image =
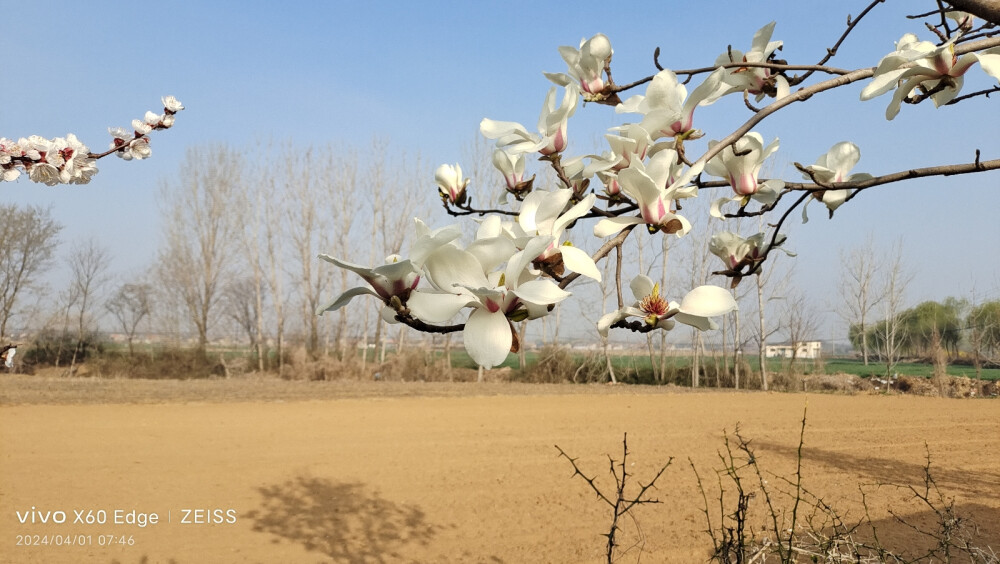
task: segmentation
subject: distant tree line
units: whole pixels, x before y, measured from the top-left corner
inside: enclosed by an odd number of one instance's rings
[[[266,144],[239,150],[225,145],[191,149],[177,176],[161,183],[160,202],[163,237],[154,261],[143,272],[113,273],[111,253],[96,240],[78,241],[63,247],[59,237],[62,227],[49,208],[11,203],[0,205],[0,341],[25,340],[24,346],[38,345],[54,363],[75,364],[95,350],[95,336],[100,330],[121,335],[131,355],[139,333],[176,336],[176,343],[202,351],[217,338],[250,344],[258,370],[276,369],[292,347],[303,347],[311,357],[344,353],[355,346],[383,348],[388,336],[384,321],[363,302],[334,316],[317,317],[320,301],[359,283],[351,273],[322,267],[316,255],[362,253],[371,265],[400,250],[417,208],[418,193],[434,189],[418,180],[431,177],[418,160],[387,151],[386,143],[376,141],[369,147],[303,147],[290,144]],[[69,275],[53,289],[50,274],[61,266]]]
[[[881,359],[887,347],[887,335],[895,333],[900,353],[909,356],[932,360],[939,349],[943,350],[951,362],[964,357],[972,361],[978,368],[987,364],[996,364],[1000,358],[1000,300],[975,303],[966,300],[949,297],[942,302],[926,301],[899,313],[895,319],[885,318],[864,326],[859,323],[852,323],[849,328],[849,338],[853,346],[861,353],[866,345],[869,351]]]

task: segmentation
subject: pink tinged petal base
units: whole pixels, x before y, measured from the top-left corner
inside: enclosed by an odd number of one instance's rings
[[[501,313],[491,313],[485,309],[476,309],[466,323],[463,333],[463,339],[466,350],[472,359],[483,368],[489,369],[502,363],[506,358],[510,350],[513,340],[510,326],[506,316]]]

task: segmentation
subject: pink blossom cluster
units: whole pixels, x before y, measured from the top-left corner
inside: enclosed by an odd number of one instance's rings
[[[126,160],[147,158],[151,153],[147,134],[154,130],[167,129],[173,125],[176,113],[184,108],[174,96],[164,96],[162,100],[164,107],[163,115],[148,111],[142,119],[133,120],[131,132],[124,128],[108,128],[113,138],[108,151],[98,154],[93,153],[72,133],[52,139],[35,135],[15,140],[0,137],[0,181],[15,181],[24,173],[32,181],[51,186],[59,184],[86,184],[98,170],[96,160],[113,153]]]

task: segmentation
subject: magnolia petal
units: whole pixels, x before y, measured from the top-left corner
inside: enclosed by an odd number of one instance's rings
[[[470,298],[466,295],[420,291],[413,291],[407,301],[407,307],[415,318],[428,323],[442,323],[451,319],[470,303]]]
[[[774,99],[779,100],[786,97],[790,95],[790,88],[786,78],[782,75],[778,75],[776,81],[776,95]]]
[[[444,292],[461,293],[456,287],[461,286],[482,287],[488,284],[482,265],[476,255],[456,247],[446,246],[438,249],[429,255],[425,263],[425,269],[429,276],[432,283]]]
[[[642,95],[635,95],[618,104],[615,108],[615,113],[642,113],[640,108],[642,103],[646,97]]]
[[[465,325],[463,336],[464,345],[469,355],[476,363],[484,368],[489,369],[502,363],[506,358],[513,341],[510,325],[506,317],[501,312],[491,313],[485,309],[476,309],[469,318]]]
[[[673,232],[678,238],[682,237],[691,231],[692,227],[691,223],[683,216],[677,214],[669,213],[664,218],[666,223],[676,220],[680,222],[681,228]]]
[[[689,111],[696,105],[710,105],[719,99],[727,90],[722,88],[723,78],[727,74],[727,69],[723,68],[717,68],[697,87],[693,90],[684,105],[684,110]]]
[[[583,276],[586,276],[596,281],[600,282],[602,278],[600,270],[597,268],[595,263],[588,253],[576,247],[564,245],[559,247],[563,262],[566,268]]]
[[[564,87],[574,82],[573,78],[566,74],[562,73],[555,73],[543,72],[543,76],[552,82],[560,86]]]
[[[515,287],[521,280],[532,261],[544,252],[553,242],[552,237],[540,236],[532,239],[526,244],[524,250],[514,254],[508,261],[505,271],[505,275],[508,287]]]
[[[893,120],[899,113],[902,102],[925,78],[918,76],[909,79],[902,83],[895,91],[889,105],[886,110],[885,115],[887,120]]]
[[[600,238],[616,234],[629,225],[637,225],[645,223],[641,217],[628,216],[630,217],[616,217],[603,219],[594,225],[594,236]]]
[[[719,327],[714,321],[706,317],[695,315],[687,314],[683,312],[679,312],[669,319],[677,322],[694,327],[701,331],[715,330]]]
[[[521,135],[527,139],[530,135],[524,126],[516,122],[493,120],[485,117],[480,124],[480,131],[483,136],[492,139],[496,139],[514,132]]]
[[[836,144],[826,153],[825,166],[837,173],[842,177],[846,177],[847,173],[857,164],[860,159],[860,150],[857,145],[851,142],[844,141]]]
[[[547,279],[527,281],[514,290],[515,295],[523,300],[537,304],[544,305],[557,303],[562,301],[571,295],[571,293],[562,289],[552,281]]]
[[[725,198],[720,198],[713,201],[710,208],[710,216],[721,219],[724,217],[721,211],[721,206],[728,202],[733,201],[733,198],[727,197],[723,197]]]
[[[675,326],[675,322],[673,318],[669,318],[667,319],[661,319],[657,321],[656,326],[659,329],[663,330],[668,331],[672,330]]]
[[[551,226],[559,215],[563,212],[572,195],[572,190],[566,189],[558,189],[552,192],[542,193],[543,197],[539,203],[536,213],[536,222],[541,227],[546,225]]]
[[[485,239],[499,237],[502,232],[502,221],[499,215],[490,215],[482,220],[476,234],[476,239]]]
[[[703,159],[699,159],[669,186],[667,188],[668,192],[691,182],[694,177],[702,172],[706,165],[706,161]]]
[[[686,295],[679,306],[680,312],[690,315],[708,317],[713,317],[726,314],[739,308],[730,291],[717,286],[705,285],[694,288]]]
[[[518,225],[527,233],[533,235],[538,228],[536,222],[536,216],[538,209],[547,193],[542,191],[532,191],[522,200],[517,220]]]
[[[356,287],[346,291],[332,301],[319,307],[316,311],[317,316],[329,311],[335,311],[347,305],[354,297],[367,294],[372,295],[381,300],[377,293],[366,287]]]
[[[621,320],[626,318],[626,314],[620,310],[616,310],[616,311],[603,315],[599,320],[597,324],[597,328],[600,335],[606,338],[608,335],[611,325]]]
[[[623,191],[638,202],[640,206],[647,206],[656,201],[660,197],[661,192],[652,179],[646,172],[634,163],[634,165],[622,170],[617,174]]]
[[[763,205],[771,205],[777,200],[781,190],[784,189],[785,184],[783,180],[777,179],[770,179],[760,184],[757,192],[751,196],[752,198]]]
[[[369,282],[374,278],[375,274],[371,268],[341,260],[328,254],[319,254],[318,258],[334,264],[339,267],[354,272]]]
[[[383,306],[380,311],[380,317],[386,322],[390,324],[397,324],[400,322],[396,320],[396,311],[391,307],[387,306]]]
[[[479,239],[468,245],[466,251],[476,257],[480,264],[480,270],[486,272],[490,272],[500,265],[507,261],[517,250],[512,239],[505,237],[494,237],[485,239]]]
[[[583,198],[563,214],[557,218],[552,227],[552,235],[557,238],[567,226],[589,212],[596,200],[596,194],[592,193]]]
[[[377,275],[384,276],[387,280],[391,282],[403,280],[410,275],[418,272],[412,263],[409,259],[405,259],[395,262],[391,262],[374,268],[372,272]]]
[[[912,69],[897,69],[881,74],[876,74],[868,85],[861,91],[860,98],[861,101],[866,101],[881,95],[896,87],[899,81],[908,70],[912,75]]]
[[[649,277],[641,274],[633,278],[630,284],[630,288],[635,299],[639,301],[653,293],[655,286],[655,282]]]
[[[457,225],[451,225],[431,231],[421,220],[417,219],[416,224],[417,236],[411,245],[409,254],[411,262],[418,267],[424,263],[429,255],[439,248],[450,243],[461,236],[461,228]]]
[[[993,48],[976,55],[982,70],[995,79],[1000,80],[1000,48]]]
[[[782,44],[780,41],[771,43],[770,41],[776,22],[772,21],[759,29],[755,33],[752,40],[752,51],[767,52],[768,48],[772,51]]]
[[[957,96],[964,84],[964,76],[951,77],[954,84],[953,86],[946,87],[930,96],[936,107],[940,107],[948,103]],[[940,81],[936,81],[927,85],[929,89],[933,90],[937,87]]]
[[[828,190],[824,192],[822,199],[823,203],[832,211],[835,210],[843,204],[850,193],[850,190],[844,189],[839,190]]]

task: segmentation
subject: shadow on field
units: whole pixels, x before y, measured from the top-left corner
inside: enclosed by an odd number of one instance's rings
[[[376,492],[371,492],[364,484],[355,482],[335,482],[325,479],[300,476],[284,483],[258,488],[263,498],[261,508],[247,513],[248,517],[254,520],[253,530],[269,533],[303,546],[308,550],[320,552],[332,558],[334,562],[353,563],[386,562],[400,557],[399,550],[412,543],[426,545],[435,534],[436,527],[427,523],[423,511],[417,506],[400,504],[384,499]]]
[[[895,459],[857,456],[840,451],[827,450],[807,446],[803,448],[803,462],[807,468],[810,463],[817,462],[830,467],[849,472],[867,475],[873,483],[921,486],[925,478],[925,463],[918,464],[905,462]],[[950,494],[959,492],[979,498],[1000,499],[1000,488],[996,487],[1000,480],[1000,473],[993,471],[980,471],[974,472],[958,468],[949,468],[941,465],[947,463],[946,459],[935,458],[932,451],[930,473],[934,480],[943,493]],[[755,440],[753,445],[765,451],[792,458],[797,458],[797,447]]]
[[[878,541],[881,546],[898,556],[905,557],[906,561],[939,561],[926,555],[936,550],[936,558],[943,558],[941,519],[942,515],[929,510],[915,512],[901,511],[892,516],[863,525],[851,536],[855,540],[867,543],[873,543],[872,529],[877,532]],[[960,520],[951,523],[952,528],[948,537],[950,544],[949,552],[956,561],[993,562],[987,559],[977,560],[965,559],[970,553],[988,555],[1000,550],[1000,513],[997,509],[977,504],[955,504],[954,513]],[[853,525],[861,515],[852,515],[856,519],[848,521]]]

